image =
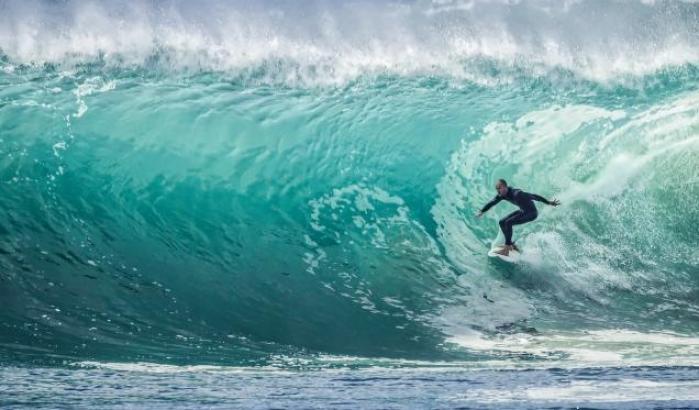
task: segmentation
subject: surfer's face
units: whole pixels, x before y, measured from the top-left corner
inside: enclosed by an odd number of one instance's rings
[[[508,189],[506,185],[499,183],[495,185],[496,190],[500,196],[504,196],[507,192],[507,188]]]

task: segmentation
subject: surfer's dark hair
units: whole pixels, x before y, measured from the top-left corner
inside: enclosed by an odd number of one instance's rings
[[[507,182],[505,181],[507,180],[502,179],[498,179],[498,181],[497,182],[505,186],[508,186]]]

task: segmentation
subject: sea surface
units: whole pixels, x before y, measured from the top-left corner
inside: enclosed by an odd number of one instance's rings
[[[699,3],[688,1],[274,1],[195,1],[0,0],[0,408],[699,408]],[[498,177],[518,188],[562,201],[558,208],[539,204],[539,219],[514,229],[523,259],[515,265],[486,256],[492,245],[503,242],[497,221],[515,208],[503,202],[479,219],[474,214],[494,196]]]

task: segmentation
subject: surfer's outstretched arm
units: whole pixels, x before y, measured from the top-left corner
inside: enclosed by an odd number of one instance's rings
[[[477,216],[480,217],[492,207],[498,203],[503,199],[499,195],[497,196],[496,196],[489,202],[478,212]]]
[[[543,197],[539,195],[531,193],[529,193],[531,199],[553,206],[557,206],[561,203],[556,199],[554,197],[554,199],[550,201]]]

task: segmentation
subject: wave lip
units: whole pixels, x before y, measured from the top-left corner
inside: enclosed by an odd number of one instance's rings
[[[648,75],[670,67],[696,66],[699,62],[699,6],[694,3],[645,3],[543,2],[531,3],[451,1],[417,2],[400,4],[359,1],[348,4],[330,4],[308,1],[300,7],[272,2],[249,4],[207,0],[197,7],[176,1],[151,4],[144,2],[91,2],[74,0],[60,3],[36,0],[4,3],[0,19],[0,49],[13,64],[56,64],[67,66],[98,61],[107,65],[152,66],[168,69],[263,72],[269,81],[337,84],[368,74],[384,73],[400,75],[433,74],[483,82],[504,80],[491,71],[502,73],[515,66],[537,76],[559,68],[590,80],[605,82],[619,78]]]

